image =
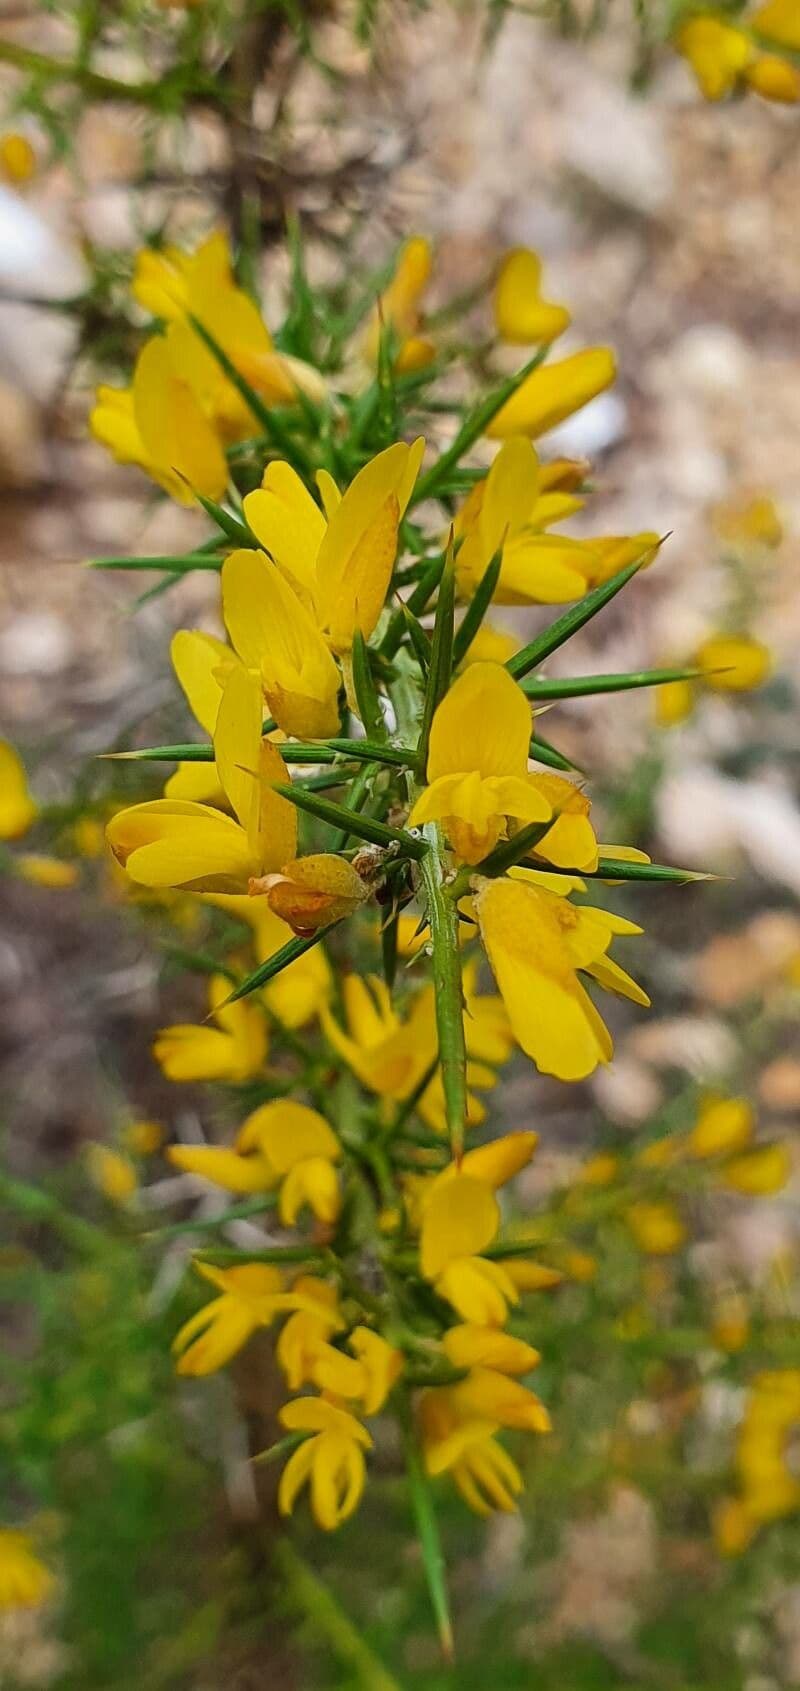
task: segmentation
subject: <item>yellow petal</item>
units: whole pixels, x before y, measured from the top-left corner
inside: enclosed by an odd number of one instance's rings
[[[529,1163],[535,1152],[539,1136],[535,1131],[522,1130],[504,1135],[466,1153],[462,1159],[461,1168],[462,1173],[486,1183],[494,1189],[508,1182]]]
[[[232,641],[246,665],[261,674],[268,703],[277,723],[286,733],[308,738],[334,734],[339,726],[338,696],[339,677],[335,662],[310,613],[281,574],[262,554],[244,550],[232,553],[222,568],[223,615]]]
[[[473,664],[457,678],[435,712],[431,730],[427,774],[429,782],[456,772],[476,771],[482,776],[525,775],[532,727],[530,704],[522,690],[505,669],[496,663]]]
[[[756,33],[779,45],[794,51],[800,52],[800,12],[797,5],[797,0],[766,0],[766,4],[761,6],[749,16],[748,23]]]
[[[438,1185],[431,1194],[424,1211],[420,1248],[421,1273],[428,1279],[435,1279],[452,1260],[478,1254],[492,1241],[498,1229],[500,1218],[499,1206],[490,1185],[464,1175],[456,1175],[451,1179]]]
[[[695,662],[703,670],[705,686],[717,691],[747,691],[761,686],[768,677],[772,667],[771,653],[762,643],[744,636],[716,636],[705,641],[696,653]]]
[[[209,735],[213,737],[225,677],[236,661],[231,649],[221,640],[199,631],[181,630],[174,635],[169,649],[175,673],[194,716]]]
[[[146,344],[138,358],[133,377],[133,409],[136,425],[147,452],[156,464],[166,471],[174,471],[187,482],[190,490],[217,501],[222,497],[228,483],[228,466],[219,438],[203,413],[190,386],[176,374],[165,338],[157,335]]]
[[[259,763],[261,742],[262,708],[261,689],[258,676],[237,664],[228,674],[220,700],[214,736],[215,760],[221,786],[251,845],[254,854],[258,854],[260,796]]]
[[[782,1189],[791,1177],[793,1160],[787,1143],[778,1142],[760,1147],[728,1161],[721,1176],[725,1185],[745,1195],[768,1196]]]
[[[264,474],[261,487],[245,497],[243,504],[246,520],[258,539],[292,585],[302,590],[313,604],[316,585],[316,560],[326,528],[325,517],[293,468],[281,460],[269,464]]]
[[[248,877],[259,868],[243,829],[230,818],[205,806],[187,801],[164,799],[140,804],[119,812],[108,825],[106,835],[113,854],[135,882],[152,887],[174,887],[220,881],[224,884],[217,890],[228,890],[227,884],[231,881],[247,884]],[[198,886],[198,890],[214,890],[207,887]]]
[[[268,1159],[278,1176],[284,1176],[299,1160],[320,1155],[334,1161],[341,1155],[338,1141],[324,1116],[309,1107],[287,1098],[262,1105],[248,1116],[240,1131],[237,1141],[238,1153],[257,1151]]]
[[[754,54],[753,44],[745,33],[711,16],[699,16],[690,19],[681,29],[676,38],[676,48],[689,62],[705,99],[713,101],[721,100],[733,90],[740,75]]]
[[[201,1146],[172,1145],[167,1150],[168,1161],[183,1171],[196,1174],[227,1191],[241,1194],[269,1191],[275,1182],[270,1166],[257,1156],[244,1157],[229,1149]]]
[[[368,898],[369,888],[347,860],[330,853],[309,855],[284,864],[280,873],[271,877],[267,895],[270,908],[297,933],[308,933],[353,913]]]
[[[725,1096],[718,1093],[709,1093],[703,1098],[696,1121],[688,1136],[687,1148],[691,1156],[702,1160],[741,1150],[752,1138],[755,1124],[753,1106],[745,1099]]]
[[[775,54],[762,54],[745,69],[744,76],[748,86],[764,98],[777,103],[793,105],[800,101],[800,71],[792,64]]]
[[[569,326],[571,318],[567,309],[541,299],[541,263],[536,253],[526,247],[510,250],[504,258],[495,287],[493,304],[496,329],[500,338],[513,344],[549,344]]]
[[[540,1360],[540,1353],[526,1342],[495,1328],[483,1328],[467,1322],[452,1328],[443,1335],[442,1345],[446,1355],[454,1367],[468,1369],[479,1366],[510,1375],[523,1375],[535,1368]]]
[[[512,435],[523,434],[535,439],[584,406],[612,383],[616,374],[615,359],[610,349],[599,347],[585,350],[553,364],[547,364],[533,371],[495,416],[485,432],[492,439],[505,439]]]

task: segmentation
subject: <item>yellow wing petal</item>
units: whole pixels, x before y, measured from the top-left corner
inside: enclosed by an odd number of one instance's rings
[[[435,713],[431,731],[427,775],[429,782],[454,773],[476,771],[484,778],[494,776],[523,776],[526,772],[532,721],[530,704],[522,690],[502,666],[491,663],[474,663],[457,678]]]

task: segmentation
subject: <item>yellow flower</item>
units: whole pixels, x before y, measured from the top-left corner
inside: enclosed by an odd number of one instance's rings
[[[8,1528],[0,1528],[0,1611],[37,1607],[47,1598],[54,1584],[53,1577],[35,1553],[29,1536],[24,1531]]]
[[[540,1353],[524,1341],[495,1328],[488,1328],[469,1323],[463,1323],[449,1329],[443,1336],[442,1345],[447,1358],[458,1369],[484,1368],[506,1375],[523,1375],[533,1370],[540,1362]]]
[[[686,1143],[689,1156],[702,1160],[742,1150],[752,1139],[754,1127],[754,1112],[751,1104],[743,1098],[731,1097],[710,1091],[702,1100],[695,1123],[689,1133]]]
[[[76,865],[45,854],[35,853],[19,853],[14,860],[14,872],[30,884],[54,890],[62,890],[75,886],[79,879],[79,869]]]
[[[245,1264],[226,1269],[199,1262],[194,1264],[201,1275],[220,1290],[221,1295],[195,1313],[182,1327],[173,1342],[172,1350],[178,1357],[177,1370],[180,1375],[197,1376],[209,1374],[224,1366],[244,1345],[258,1327],[270,1325],[279,1311],[286,1307],[283,1274],[271,1265]]]
[[[726,501],[714,509],[712,516],[715,529],[724,539],[746,547],[761,546],[773,549],[779,547],[783,539],[783,526],[780,514],[773,499],[768,494],[747,494],[743,498]]]
[[[294,806],[273,791],[273,784],[288,780],[285,765],[275,745],[261,737],[261,704],[259,680],[237,665],[227,678],[218,711],[214,742],[217,777],[235,816],[228,816],[210,806],[187,800],[163,799],[146,802],[119,812],[107,826],[107,840],[116,859],[134,882],[154,888],[185,887],[193,891],[246,892],[251,881],[279,868],[295,856],[298,823]]]
[[[730,1158],[724,1165],[719,1177],[723,1184],[740,1193],[750,1196],[769,1196],[781,1190],[789,1181],[792,1171],[792,1159],[788,1144],[777,1142],[758,1146],[745,1154]]]
[[[380,296],[380,307],[373,315],[365,340],[365,352],[370,363],[374,364],[377,360],[380,341],[381,321],[394,331],[397,341],[395,368],[399,373],[407,373],[426,367],[435,358],[435,345],[429,338],[419,333],[422,320],[421,301],[429,281],[432,268],[432,254],[430,242],[423,237],[415,236],[406,241],[400,251],[393,276]]]
[[[161,1123],[144,1119],[129,1123],[123,1130],[122,1139],[128,1151],[137,1156],[151,1155],[161,1148],[164,1138],[164,1130]]]
[[[402,1353],[384,1339],[382,1335],[360,1324],[351,1333],[348,1340],[349,1347],[354,1353],[362,1370],[363,1382],[358,1395],[365,1415],[377,1414],[383,1407],[394,1385],[402,1372],[404,1364]]]
[[[483,942],[517,1040],[541,1071],[566,1080],[584,1079],[601,1063],[609,1062],[613,1051],[612,1039],[578,975],[584,971],[603,987],[646,1006],[648,997],[607,954],[613,936],[635,934],[642,930],[625,919],[590,906],[574,907],[567,898],[536,884],[536,871],[515,870],[513,877],[479,881],[474,902]]]
[[[508,252],[503,259],[494,289],[493,306],[496,330],[501,339],[514,344],[551,344],[570,325],[571,315],[565,307],[548,302],[541,297],[541,261],[535,252],[526,248],[516,248]]]
[[[712,16],[701,15],[690,19],[680,30],[675,41],[676,48],[688,61],[705,98],[712,101],[721,100],[731,93],[745,68],[755,55],[755,48],[746,33]]]
[[[407,1019],[403,1021],[394,1009],[385,982],[378,976],[370,975],[363,979],[351,973],[343,979],[342,994],[347,1030],[343,1031],[326,1006],[321,1013],[322,1024],[329,1042],[367,1088],[380,1096],[403,1100],[415,1090],[436,1057],[437,1043],[433,995],[426,989],[414,999]]]
[[[126,1204],[137,1190],[138,1182],[136,1170],[129,1158],[100,1143],[91,1143],[86,1146],[86,1159],[88,1175],[93,1185],[111,1202],[120,1205]]]
[[[715,1524],[717,1541],[724,1554],[736,1554],[745,1548],[761,1525],[797,1512],[800,1508],[800,1480],[793,1470],[791,1455],[800,1425],[800,1369],[767,1370],[756,1376],[751,1384],[737,1441],[735,1458],[741,1496],[726,1501]]]
[[[415,802],[408,819],[411,827],[441,819],[456,854],[465,862],[473,865],[489,854],[503,833],[508,818],[524,823],[548,820],[552,807],[527,772],[528,751],[532,729],[529,703],[521,688],[499,664],[473,664],[456,679],[434,714],[430,737],[427,770],[428,786]]]
[[[285,1099],[268,1103],[255,1110],[244,1123],[237,1138],[237,1150],[242,1153],[257,1152],[272,1170],[273,1184],[279,1185],[279,1216],[284,1225],[293,1226],[300,1211],[307,1205],[321,1222],[329,1225],[337,1219],[341,1205],[338,1177],[334,1165],[342,1154],[335,1134],[322,1115],[307,1106]]]
[[[366,1428],[348,1411],[324,1399],[301,1398],[284,1405],[279,1412],[279,1420],[288,1431],[310,1434],[291,1455],[282,1473],[278,1495],[278,1507],[282,1515],[290,1515],[302,1486],[309,1483],[312,1514],[318,1526],[327,1531],[334,1530],[354,1512],[363,1492],[365,1480],[364,1449],[372,1448],[372,1439]]]
[[[22,134],[15,132],[6,132],[0,138],[0,176],[8,183],[16,185],[28,182],[36,171],[36,155],[30,141]]]
[[[481,1326],[503,1326],[510,1305],[517,1301],[516,1289],[500,1263],[484,1258],[481,1254],[494,1240],[500,1224],[500,1211],[491,1186],[483,1180],[455,1172],[449,1179],[436,1181],[424,1207],[420,1243],[420,1264],[423,1277],[431,1282],[439,1296],[450,1302],[465,1321]]]
[[[548,431],[584,406],[613,383],[616,375],[616,362],[610,348],[596,347],[576,353],[565,359],[538,367],[525,378],[518,389],[495,416],[485,432],[491,439],[506,439],[515,435],[524,435],[534,439]]]
[[[345,1323],[338,1306],[335,1289],[315,1276],[300,1276],[294,1283],[293,1290],[310,1301],[308,1306],[291,1314],[282,1329],[275,1347],[276,1358],[285,1375],[290,1392],[296,1392],[313,1379],[312,1371],[320,1344],[327,1342],[332,1334],[344,1329]]]
[[[339,673],[328,646],[311,613],[281,573],[262,552],[239,550],[227,557],[222,572],[223,612],[229,635],[244,664],[259,674],[268,708],[283,731],[302,739],[337,734],[341,722],[338,703]]]
[[[620,1158],[614,1154],[609,1152],[600,1152],[584,1163],[580,1169],[578,1178],[582,1185],[602,1188],[612,1185],[620,1172]]]
[[[0,740],[0,840],[18,839],[29,830],[38,816],[38,808],[29,792],[24,766],[18,754],[8,741]]]
[[[466,1503],[478,1515],[487,1516],[494,1510],[510,1513],[517,1510],[516,1499],[523,1490],[522,1477],[516,1465],[494,1436],[496,1425],[483,1419],[464,1418],[454,1400],[452,1388],[434,1388],[423,1393],[419,1407],[420,1424],[425,1467],[432,1477],[448,1471]]]
[[[667,1200],[643,1200],[628,1206],[625,1212],[625,1217],[637,1245],[645,1254],[657,1256],[672,1254],[680,1249],[686,1238],[686,1230],[682,1220],[674,1206]]]
[[[747,85],[764,98],[777,103],[794,105],[800,101],[800,71],[792,64],[775,54],[761,54],[745,68],[744,75]]]
[[[766,38],[771,42],[795,52],[800,52],[800,16],[795,0],[767,0],[749,17],[750,26],[757,34]]]
[[[201,1081],[223,1081],[238,1084],[261,1074],[268,1050],[268,1038],[266,1022],[262,1011],[245,1001],[225,1004],[232,987],[225,976],[213,976],[209,984],[209,1005],[216,1027],[206,1024],[174,1024],[159,1030],[153,1045],[153,1054],[168,1079],[178,1082]]]
[[[695,662],[702,671],[705,686],[715,691],[747,691],[761,686],[769,675],[772,665],[770,653],[762,643],[745,636],[720,636],[712,636],[702,644],[695,656]]]
[[[91,433],[119,463],[138,465],[181,504],[192,505],[195,493],[218,501],[224,493],[228,482],[228,467],[221,441],[189,383],[175,370],[165,336],[156,335],[145,344],[136,361],[131,388],[121,389],[100,385],[89,421]]]
[[[667,728],[678,725],[690,717],[694,708],[696,696],[696,684],[691,680],[679,680],[667,683],[657,688],[655,694],[655,710],[656,720],[661,727]]]

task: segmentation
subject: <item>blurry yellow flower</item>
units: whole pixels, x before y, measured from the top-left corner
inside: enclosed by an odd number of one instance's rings
[[[705,98],[712,101],[721,100],[731,93],[745,68],[755,55],[755,49],[746,33],[713,16],[700,15],[692,18],[682,26],[675,39],[676,48],[688,61]]]
[[[637,1245],[645,1254],[657,1256],[672,1254],[680,1249],[686,1238],[686,1231],[683,1221],[674,1206],[667,1200],[642,1200],[628,1206],[625,1211],[625,1218]]]
[[[279,1216],[284,1225],[293,1227],[301,1210],[307,1205],[321,1222],[331,1225],[336,1219],[342,1204],[335,1164],[340,1158],[341,1150],[335,1134],[322,1115],[305,1105],[285,1099],[268,1103],[255,1110],[244,1123],[237,1138],[237,1150],[242,1153],[256,1152],[272,1170],[272,1184],[279,1186]]]
[[[747,1196],[769,1196],[781,1190],[789,1181],[792,1171],[792,1158],[788,1145],[782,1142],[761,1145],[741,1155],[733,1157],[726,1161],[718,1177],[724,1185]]]
[[[29,792],[24,766],[18,754],[8,741],[0,740],[0,840],[17,839],[27,832],[37,818],[38,808]]]
[[[767,38],[770,42],[796,52],[800,52],[800,14],[795,0],[768,0],[750,16],[748,21],[752,29],[759,35]]]
[[[483,1419],[463,1416],[450,1387],[429,1389],[422,1395],[419,1406],[420,1426],[425,1467],[431,1476],[449,1472],[462,1497],[475,1513],[485,1517],[495,1510],[509,1513],[517,1510],[516,1499],[523,1490],[522,1477],[516,1465],[494,1436],[496,1425]]]
[[[712,1342],[727,1353],[733,1354],[744,1348],[749,1336],[750,1328],[750,1317],[747,1302],[741,1294],[731,1292],[721,1298],[715,1309],[711,1329]]]
[[[29,1536],[24,1531],[8,1528],[0,1528],[0,1611],[37,1607],[46,1600],[54,1584],[53,1577],[35,1553]]]
[[[513,344],[549,345],[570,325],[571,317],[567,308],[545,301],[541,295],[541,261],[535,252],[526,248],[517,248],[508,252],[503,259],[495,286],[493,301],[495,325],[499,338]]]
[[[103,825],[96,817],[87,815],[77,819],[72,828],[72,836],[75,848],[81,857],[89,859],[95,859],[103,856],[105,845],[105,837]]]
[[[481,1326],[503,1326],[510,1305],[517,1301],[516,1289],[500,1263],[483,1258],[481,1253],[495,1238],[500,1222],[500,1212],[493,1190],[487,1182],[457,1172],[445,1181],[437,1181],[424,1207],[420,1244],[420,1264],[423,1277],[432,1283],[439,1296],[450,1302],[465,1321]]]
[[[783,538],[783,526],[779,512],[772,498],[765,494],[746,495],[743,499],[727,501],[714,509],[712,515],[715,528],[724,539],[744,545],[759,545],[773,549],[779,547]]]
[[[62,890],[75,886],[79,879],[79,870],[77,865],[45,854],[33,853],[20,853],[14,859],[14,872],[23,879],[34,885],[55,890]]]
[[[216,1027],[206,1024],[174,1024],[160,1030],[153,1044],[153,1054],[168,1079],[178,1082],[203,1081],[223,1081],[238,1084],[261,1074],[268,1052],[267,1025],[262,1011],[247,1001],[225,1004],[232,987],[225,976],[213,976],[209,984],[209,1005]]]
[[[716,691],[745,691],[760,687],[769,675],[772,667],[771,655],[764,645],[750,637],[721,635],[708,638],[695,654],[695,662],[704,672],[703,679],[705,686]]]
[[[563,1282],[566,1270],[520,1257],[508,1258],[504,1266],[509,1277],[518,1293],[523,1294],[536,1291],[551,1289]]]
[[[620,1171],[620,1158],[612,1152],[599,1152],[583,1164],[579,1171],[578,1177],[581,1184],[596,1187],[604,1188],[613,1184]]]
[[[205,1263],[195,1262],[196,1271],[220,1290],[220,1295],[194,1314],[182,1327],[173,1342],[172,1349],[178,1358],[177,1370],[180,1375],[197,1376],[209,1374],[224,1366],[243,1346],[259,1326],[269,1326],[285,1304],[282,1300],[284,1277],[278,1269],[269,1265],[245,1264],[223,1269]]]
[[[343,1030],[326,1006],[321,1013],[322,1024],[329,1042],[367,1088],[380,1096],[403,1100],[413,1092],[435,1059],[437,1042],[433,996],[431,990],[425,990],[414,999],[406,1019],[402,1020],[394,1008],[384,980],[371,974],[364,979],[349,973],[341,984],[347,1031]]]
[[[524,870],[515,870],[513,877],[479,881],[475,895],[475,909],[487,955],[507,1009],[516,1039],[540,1070],[566,1080],[583,1079],[601,1063],[609,1062],[613,1051],[612,1039],[578,975],[584,971],[603,987],[647,1006],[648,997],[607,954],[614,935],[634,935],[642,930],[625,919],[590,906],[575,907],[565,898],[543,887]]]
[[[608,348],[596,347],[576,353],[565,359],[538,367],[526,377],[517,390],[495,416],[485,432],[491,439],[506,439],[514,435],[524,435],[534,439],[550,430],[584,406],[613,383],[616,375],[616,365],[613,353]]]
[[[456,854],[466,863],[476,864],[491,851],[504,831],[507,818],[526,823],[548,820],[552,808],[527,770],[528,751],[532,728],[530,706],[521,688],[499,664],[473,664],[456,679],[433,716],[427,766],[428,785],[412,807],[408,824],[415,827],[432,820],[441,820]]]
[[[325,1399],[301,1398],[284,1405],[279,1412],[279,1420],[288,1431],[310,1433],[291,1455],[282,1473],[278,1494],[278,1507],[282,1515],[290,1515],[302,1486],[309,1483],[312,1514],[317,1525],[325,1531],[334,1530],[354,1512],[363,1492],[365,1480],[364,1449],[372,1448],[372,1439],[366,1428],[349,1412]]]
[[[232,817],[201,803],[166,798],[143,803],[118,812],[107,826],[107,838],[113,854],[134,881],[153,888],[186,887],[194,891],[247,892],[250,881],[280,867],[295,856],[298,823],[294,806],[272,790],[275,783],[287,781],[287,771],[276,745],[261,736],[262,713],[259,681],[237,664],[227,677],[218,711],[214,742],[216,766],[220,784],[234,813]]]
[[[137,1190],[138,1179],[135,1167],[129,1158],[100,1143],[92,1142],[85,1147],[87,1171],[92,1184],[112,1203],[124,1206]]]
[[[444,1332],[442,1343],[445,1354],[454,1367],[461,1369],[483,1368],[509,1375],[523,1375],[533,1370],[540,1362],[540,1353],[524,1341],[495,1328],[488,1328],[469,1323],[462,1323]]]
[[[30,180],[36,169],[36,154],[29,140],[22,134],[15,132],[6,132],[0,138],[0,178],[13,185],[22,184]]]
[[[792,1450],[800,1428],[800,1369],[788,1369],[763,1371],[752,1381],[738,1435],[735,1460],[741,1495],[724,1503],[715,1524],[717,1542],[725,1554],[737,1554],[744,1548],[761,1525],[797,1512],[800,1508],[800,1481],[792,1466]]]
[[[426,367],[435,358],[435,344],[419,332],[422,322],[421,301],[429,281],[432,268],[432,254],[430,242],[423,237],[415,236],[406,241],[400,251],[394,273],[380,297],[379,307],[373,315],[366,337],[365,350],[368,360],[374,364],[377,360],[380,341],[381,321],[395,332],[397,343],[395,370],[405,374]]]
[[[764,98],[777,103],[794,105],[800,101],[800,71],[792,64],[775,54],[761,54],[745,69],[744,76],[748,86]]]
[[[655,715],[659,726],[666,728],[678,725],[690,716],[694,708],[696,696],[696,684],[691,680],[679,680],[666,683],[655,689]]]
[[[159,1122],[144,1119],[129,1123],[123,1130],[122,1139],[126,1148],[131,1154],[139,1156],[151,1155],[161,1148],[164,1138],[164,1129]]]
[[[689,1155],[698,1159],[712,1158],[740,1150],[751,1141],[754,1128],[754,1110],[747,1100],[711,1092],[702,1099],[695,1123],[688,1135],[686,1145]]]
[[[312,1371],[320,1344],[327,1342],[333,1333],[343,1330],[345,1323],[338,1306],[335,1289],[326,1282],[312,1276],[300,1276],[294,1283],[293,1290],[310,1301],[309,1307],[299,1309],[290,1315],[282,1329],[275,1347],[276,1359],[283,1371],[290,1391],[296,1392],[313,1379]]]

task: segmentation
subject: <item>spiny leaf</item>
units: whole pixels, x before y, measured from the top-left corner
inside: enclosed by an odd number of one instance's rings
[[[406,831],[350,811],[346,807],[283,783],[275,783],[273,790],[289,800],[298,808],[324,822],[340,828],[347,828],[349,833],[380,846],[399,845],[406,855],[420,861],[427,855],[427,848],[423,840]]]
[[[237,1001],[260,989],[276,977],[286,968],[327,937],[338,923],[331,923],[308,936],[292,938],[241,982],[225,1001],[226,1005]]]
[[[406,1471],[426,1578],[442,1651],[447,1661],[452,1661],[454,1653],[454,1639],[447,1592],[445,1563],[430,1485],[418,1448],[410,1408],[404,1399],[401,1415]]]
[[[520,370],[500,384],[467,416],[450,447],[417,483],[411,502],[413,507],[437,491],[450,472],[488,427],[495,416],[529,376],[542,362],[548,349],[541,347]]]
[[[508,660],[506,667],[511,675],[517,680],[526,675],[588,622],[636,575],[643,561],[653,550],[649,546],[638,558],[604,582],[567,611],[518,653]]]
[[[164,555],[141,557],[110,557],[88,560],[87,567],[91,569],[104,570],[145,571],[163,571],[179,575],[199,570],[220,572],[223,561],[222,557],[199,552],[178,556]]]
[[[531,758],[555,770],[583,774],[584,772],[578,765],[537,733],[531,739],[529,750],[529,754]]]
[[[521,684],[526,695],[532,699],[553,700],[616,692],[651,686],[667,685],[674,682],[695,679],[705,672],[696,668],[659,669],[630,673],[604,674],[550,680],[526,679]]]
[[[419,740],[416,753],[416,768],[423,775],[427,762],[429,738],[435,711],[449,688],[452,674],[455,597],[455,578],[452,532],[446,561],[440,584],[431,643],[431,653]]]
[[[509,868],[522,861],[553,827],[558,818],[559,810],[554,806],[552,814],[546,821],[532,823],[517,832],[508,840],[503,842],[482,862],[476,866],[475,873],[493,877],[503,874]]]
[[[430,668],[431,650],[430,641],[422,625],[409,609],[407,603],[402,603],[401,612],[413,651],[419,665],[423,679],[426,683]]]
[[[355,629],[352,650],[352,669],[353,687],[361,721],[369,737],[378,742],[384,742],[388,735],[370,663],[368,646],[360,629]]]
[[[621,859],[601,858],[595,870],[590,871],[580,868],[568,868],[547,864],[548,873],[579,875],[582,879],[610,881],[670,882],[680,884],[717,880],[721,878],[713,874],[651,863],[640,863]]]
[[[453,667],[457,668],[465,657],[480,628],[493,599],[499,578],[502,561],[503,549],[501,545],[492,558],[479,582],[462,621],[454,636],[453,649]]]
[[[467,1113],[466,1056],[463,1012],[464,1006],[456,902],[446,884],[447,872],[443,833],[438,823],[432,821],[425,826],[424,835],[429,848],[421,863],[421,874],[425,890],[426,910],[431,932],[431,950],[436,1019],[447,1128],[452,1156],[459,1162],[462,1156]]]
[[[234,515],[221,505],[192,489],[194,497],[211,518],[236,546],[248,549],[258,549],[258,541],[249,528]]]
[[[411,614],[418,617],[423,614],[441,580],[446,561],[446,553],[442,553],[428,563],[416,585],[405,603]],[[404,624],[403,611],[397,611],[391,619],[379,648],[382,656],[390,658],[395,654],[402,638]]]

